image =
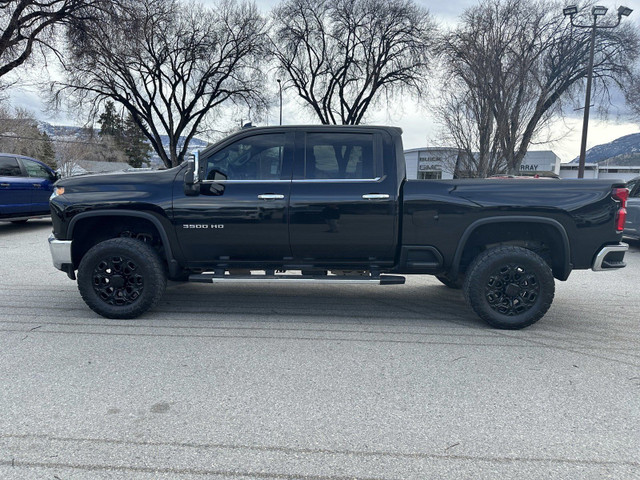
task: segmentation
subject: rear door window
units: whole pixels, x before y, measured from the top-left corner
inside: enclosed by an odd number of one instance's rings
[[[306,138],[304,179],[373,179],[380,176],[374,157],[374,134],[361,133],[308,133]]]
[[[4,156],[0,156],[0,176],[9,177],[16,176],[14,177],[19,177],[23,176],[21,170],[15,157]]]

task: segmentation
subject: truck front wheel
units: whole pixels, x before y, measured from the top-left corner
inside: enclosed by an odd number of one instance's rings
[[[120,319],[129,319],[137,317],[155,305],[162,296],[166,287],[167,278],[164,265],[157,253],[152,247],[141,241],[129,238],[117,238],[104,241],[91,248],[81,260],[78,270],[78,288],[85,303],[97,313],[107,318]]]
[[[550,267],[539,255],[525,248],[513,246],[502,246],[489,249],[478,255],[468,269],[463,288],[465,299],[478,316],[495,328],[506,329],[520,329],[535,323],[547,312],[554,298],[555,287],[554,280]]]

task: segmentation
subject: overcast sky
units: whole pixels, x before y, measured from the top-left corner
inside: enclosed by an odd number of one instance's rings
[[[406,149],[428,146],[438,143],[438,129],[433,115],[423,106],[416,105],[416,101],[408,100],[401,105],[391,105],[369,114],[367,120],[369,124],[399,125],[404,131],[404,145]],[[626,117],[624,105],[621,98],[616,98],[607,119],[600,119],[593,110],[589,131],[588,147],[608,142],[627,134],[640,132],[639,123],[632,122]],[[552,149],[564,161],[569,161],[578,156],[582,122],[581,112],[554,123],[545,138],[553,141],[531,146],[532,150]],[[55,115],[45,109],[36,87],[29,88],[14,88],[10,90],[10,101],[14,106],[27,108],[32,111],[37,118],[56,124],[81,124],[81,120],[66,112],[62,112]],[[441,25],[453,25],[464,9],[478,3],[474,0],[433,1],[425,0],[417,0],[419,4],[426,6]],[[294,95],[285,91],[283,105],[283,123],[288,124],[318,122],[309,113],[302,108]],[[21,74],[23,84],[43,78],[44,72],[32,70],[31,72]],[[275,0],[257,0],[256,4],[266,14],[279,1]],[[635,10],[631,18],[640,16],[640,0],[625,0],[624,4]],[[274,105],[265,121],[260,123],[275,124],[278,120],[278,105]],[[618,6],[606,0],[599,3],[613,10]],[[204,4],[214,4],[216,0],[204,0]],[[271,88],[275,91],[277,85],[274,78]],[[640,25],[636,17],[634,24]]]

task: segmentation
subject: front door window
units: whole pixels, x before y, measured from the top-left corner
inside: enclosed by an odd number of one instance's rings
[[[39,178],[52,180],[52,176],[50,172],[45,167],[38,163],[27,159],[23,159],[22,161],[25,168],[29,177],[35,178]]]
[[[284,153],[285,138],[284,134],[264,134],[239,140],[217,152],[205,160],[205,173],[204,180],[229,180],[262,181],[277,180],[281,178]]]

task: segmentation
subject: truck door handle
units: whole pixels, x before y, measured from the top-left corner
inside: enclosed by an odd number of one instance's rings
[[[33,186],[33,187],[37,188],[41,188],[41,184],[36,183],[32,184]]]
[[[282,194],[259,194],[258,197],[260,199],[267,200],[284,199],[284,195]]]
[[[364,199],[374,200],[377,199],[389,199],[391,195],[387,194],[372,193],[370,194],[363,194],[362,197]]]
[[[10,187],[10,184],[8,183],[2,183],[1,182],[0,187]]]

